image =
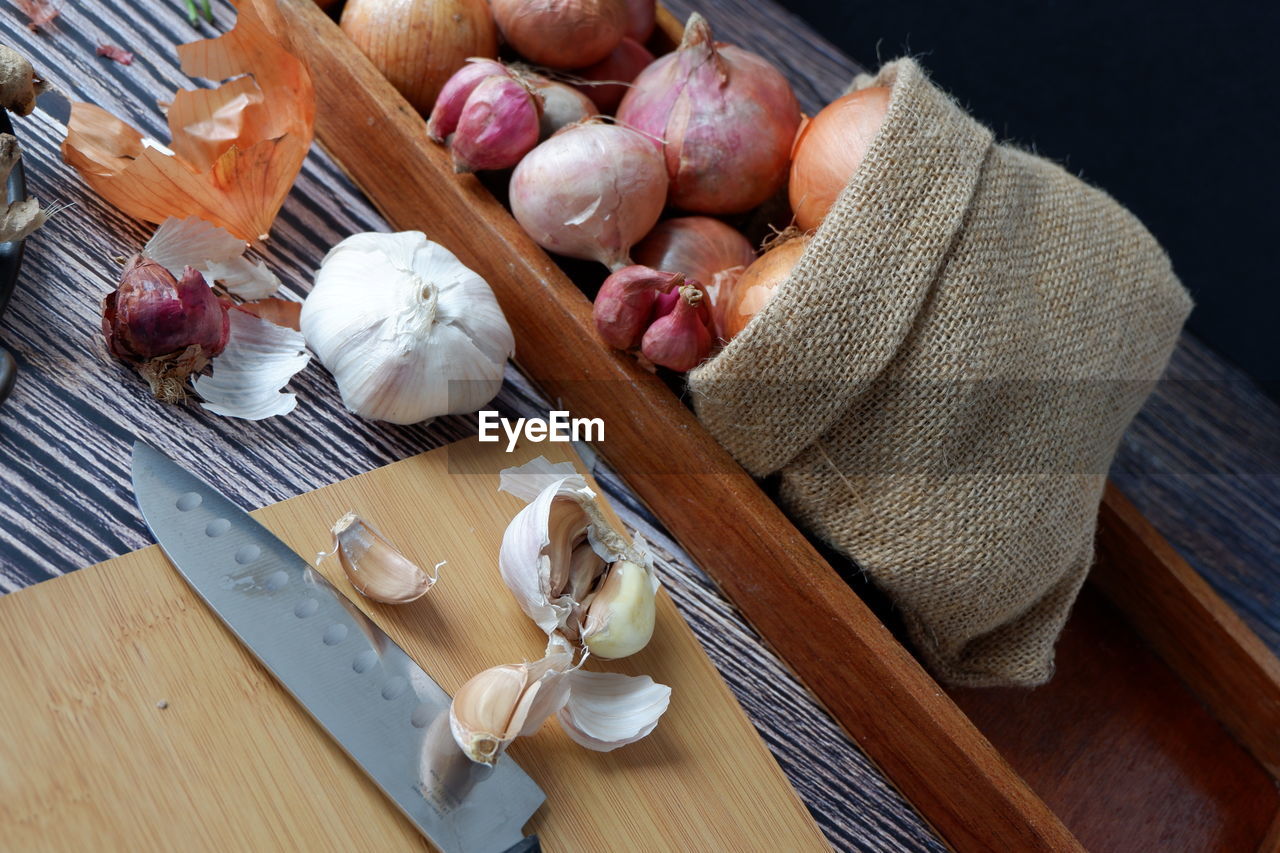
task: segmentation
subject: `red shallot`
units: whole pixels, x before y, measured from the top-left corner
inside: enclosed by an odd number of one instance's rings
[[[625,0],[491,0],[490,5],[494,20],[505,41],[523,57],[539,65],[561,69],[580,68],[602,60],[616,47],[626,31],[628,12]]]
[[[509,195],[513,214],[525,231],[543,248],[566,256],[598,261],[615,270],[629,264],[629,249],[651,229],[661,214],[667,194],[667,177],[660,153],[646,137],[630,128],[595,122],[566,127],[535,148],[520,161],[511,178]]]
[[[680,49],[656,60],[638,75],[617,111],[619,121],[665,142],[665,160],[670,179],[670,203],[688,211],[717,214],[743,212],[762,203],[781,188],[786,179],[791,148],[800,122],[800,108],[788,82],[771,64],[758,55],[730,45],[713,42],[709,24],[697,13],[690,16]]]
[[[616,110],[629,88],[628,84],[645,68],[654,61],[654,56],[641,44],[630,38],[623,38],[617,47],[603,60],[576,72],[577,76],[590,83],[578,86],[596,105],[601,112],[611,114]]]
[[[230,335],[228,304],[217,298],[199,272],[188,265],[179,281],[160,263],[136,254],[126,265],[118,288],[103,299],[102,329],[108,349],[113,356],[131,363],[148,382],[154,395],[169,403],[185,397],[183,386],[188,376],[204,368],[209,360],[223,351]]]
[[[682,273],[663,272],[642,265],[631,265],[614,272],[606,279],[596,297],[593,307],[593,319],[601,338],[612,347],[625,350],[637,347],[654,315],[655,300],[659,294],[667,294],[684,285],[685,277]]]
[[[641,344],[641,352],[650,362],[680,372],[691,370],[703,361],[710,353],[712,345],[712,334],[707,325],[702,309],[703,291],[693,284],[685,284],[679,290],[679,296],[670,312],[654,321],[644,334]]]
[[[725,297],[722,320],[724,327],[723,336],[727,341],[740,333],[755,316],[772,298],[778,286],[788,278],[807,247],[810,236],[799,236],[776,245],[767,251],[742,274]]]
[[[886,87],[870,87],[846,95],[829,104],[808,122],[796,139],[790,173],[789,198],[797,226],[805,231],[817,228],[836,199],[852,178],[884,121],[890,97],[890,89]]]
[[[492,76],[510,76],[509,70],[501,62],[481,57],[472,57],[448,79],[441,90],[432,109],[428,122],[428,134],[435,142],[443,142],[455,131],[468,97],[482,81]]]
[[[483,79],[469,95],[449,143],[455,170],[459,173],[512,168],[538,143],[541,101],[524,83],[510,77],[494,75]]]

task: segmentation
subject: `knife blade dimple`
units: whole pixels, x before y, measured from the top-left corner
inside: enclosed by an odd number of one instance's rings
[[[534,781],[509,758],[490,770],[474,764],[459,751],[448,728],[449,695],[370,619],[306,561],[226,497],[143,442],[134,445],[132,472],[136,498],[145,520],[167,556],[194,591],[425,836],[448,853],[503,851],[522,841],[522,827],[546,798]]]

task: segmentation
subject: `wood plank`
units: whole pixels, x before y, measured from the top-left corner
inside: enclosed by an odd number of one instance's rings
[[[594,339],[588,301],[472,176],[454,176],[444,150],[427,141],[421,119],[310,0],[281,0],[295,49],[317,69],[318,137],[395,228],[427,228],[490,281],[517,335],[517,362],[551,398],[563,400],[576,416],[606,417],[609,432],[602,453],[852,735],[953,846],[963,849],[1063,850],[1078,846],[1063,826],[756,485],[707,434],[661,382],[618,353],[606,353]],[[723,507],[733,507],[734,528],[723,525]],[[805,630],[796,630],[796,614],[803,614]]]
[[[155,546],[0,599],[0,720],[0,802],[4,803],[6,849],[390,850],[423,848],[416,830],[199,601]],[[591,669],[649,675],[673,688],[671,706],[652,736],[611,753],[595,753],[573,744],[554,721],[510,750],[549,797],[529,825],[549,850],[828,850],[827,843],[688,628],[662,593],[654,639],[642,652],[623,661],[588,663]],[[440,582],[423,600],[399,607],[374,604],[356,594],[334,558],[319,568],[450,692],[483,667],[540,657],[547,638],[522,612],[499,578],[495,560],[504,528],[524,503],[497,490],[499,468],[543,454],[553,459],[571,458],[564,445],[525,445],[509,458],[500,448],[471,441],[432,451],[258,511],[255,516],[304,556],[329,547],[331,523],[350,509],[371,521],[421,565],[447,559]],[[317,655],[333,655],[344,669],[352,652],[318,642],[325,626],[316,624]],[[423,734],[408,723],[413,702],[402,702],[406,750]],[[275,593],[288,619],[299,593],[285,588]]]
[[[1121,608],[1139,633],[1273,776],[1280,776],[1280,664],[1262,642],[1114,486],[1109,484],[1104,498],[1098,536],[1098,561],[1090,580]]]
[[[952,690],[958,703],[1091,853],[1156,853],[1172,849],[1192,851],[1244,851],[1257,849],[1280,805],[1276,786],[1261,765],[1220,726],[1094,585],[1086,585],[1057,647],[1055,678],[1037,689]]]

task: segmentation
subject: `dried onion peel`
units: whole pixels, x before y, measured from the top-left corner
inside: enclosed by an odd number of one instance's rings
[[[131,216],[157,224],[170,217],[199,216],[248,241],[265,239],[311,145],[315,112],[314,93],[308,68],[271,34],[285,32],[277,5],[269,0],[239,0],[236,28],[219,37],[178,46],[183,72],[194,78],[229,81],[216,88],[177,91],[168,113],[172,152],[144,142],[142,134],[97,106],[85,103],[73,104],[62,151],[64,159],[107,201]]]

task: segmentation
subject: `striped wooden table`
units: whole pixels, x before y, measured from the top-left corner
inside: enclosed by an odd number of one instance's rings
[[[0,499],[0,593],[148,544],[150,540],[134,507],[127,476],[127,451],[133,435],[143,436],[251,508],[277,501],[472,433],[472,418],[446,418],[426,427],[399,428],[363,422],[343,411],[328,375],[316,364],[294,379],[300,407],[289,417],[254,424],[214,417],[195,407],[163,407],[151,401],[138,377],[107,357],[98,331],[99,301],[115,284],[119,268],[113,258],[135,252],[151,230],[98,203],[56,153],[64,129],[54,116],[40,113],[16,123],[27,150],[30,192],[48,203],[75,203],[31,240],[19,290],[0,325],[0,340],[15,354],[21,373],[13,396],[0,410],[0,471],[7,489]],[[1280,643],[1280,409],[1231,366],[1187,336],[1175,356],[1169,375],[1126,437],[1112,475],[1125,492],[1276,651]],[[668,552],[660,567],[671,594],[836,848],[872,850],[941,849],[931,833],[769,652],[703,575],[608,471],[596,471],[623,518]],[[23,51],[68,95],[98,103],[161,139],[168,138],[156,101],[187,81],[177,69],[171,45],[195,38],[178,0],[123,0],[119,4],[67,3],[54,31],[32,35],[11,3],[0,10],[4,41]],[[329,159],[319,150],[312,153],[277,223],[265,256],[296,298],[307,292],[312,271],[328,246],[350,233],[385,226]],[[721,37],[767,55],[790,77],[806,110],[812,111],[840,92],[858,68],[808,28],[769,0],[697,0]],[[546,404],[513,369],[497,404],[514,414],[546,412]],[[104,41],[135,51],[135,64],[125,68],[93,55]],[[229,27],[233,15],[225,3],[215,3],[216,27],[203,27],[202,35]],[[694,4],[675,0],[666,4],[681,16]]]
[[[100,299],[117,284],[120,257],[136,252],[152,230],[99,202],[58,154],[65,127],[56,117],[42,111],[15,123],[25,148],[29,191],[46,204],[74,204],[30,239],[18,291],[0,325],[0,337],[19,363],[18,385],[0,411],[0,472],[6,487],[0,502],[0,590],[11,591],[151,543],[134,503],[128,475],[129,446],[140,435],[250,509],[277,501],[475,433],[474,417],[445,417],[428,426],[400,427],[366,422],[344,411],[331,378],[315,361],[291,383],[300,405],[288,416],[252,423],[213,416],[196,406],[164,406],[153,401],[138,376],[107,356],[99,329]],[[929,830],[700,572],[610,471],[595,471],[623,520],[657,545],[663,583],[834,846],[838,849],[892,851],[943,849]],[[7,4],[0,16],[4,42],[25,53],[52,83],[71,98],[97,103],[160,140],[169,139],[157,102],[188,82],[178,69],[172,45],[229,27],[235,16],[227,3],[214,3],[216,25],[193,32],[178,0],[130,0],[118,4],[66,3],[55,29],[37,35],[26,31],[20,14]],[[305,296],[318,263],[330,246],[355,231],[386,230],[386,225],[324,153],[313,149],[271,235],[264,257],[294,298]],[[510,415],[545,415],[549,406],[512,367],[496,406]],[[94,55],[101,42],[133,50],[136,62],[127,68]]]

